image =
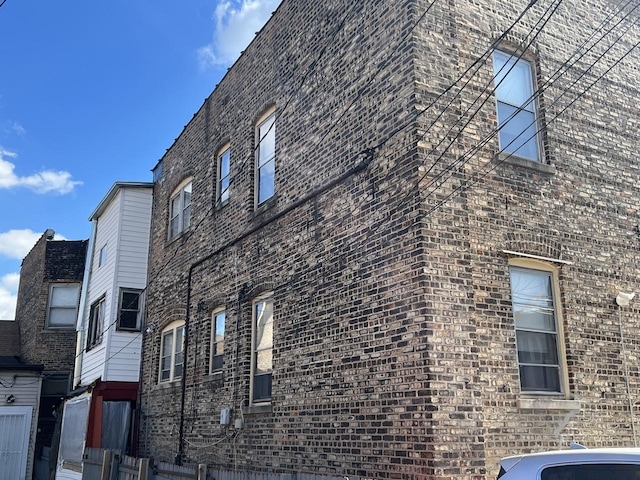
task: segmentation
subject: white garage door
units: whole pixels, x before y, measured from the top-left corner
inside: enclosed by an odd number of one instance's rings
[[[24,480],[26,475],[26,471],[29,441],[32,413],[32,407],[0,407],[0,479],[13,479]]]

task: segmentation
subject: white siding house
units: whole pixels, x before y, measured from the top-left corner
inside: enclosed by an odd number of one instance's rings
[[[74,374],[74,391],[65,403],[62,425],[62,439],[56,474],[58,480],[80,480],[82,468],[82,454],[85,447],[106,448],[126,454],[131,446],[131,417],[136,405],[141,354],[141,347],[151,215],[153,183],[116,182],[89,218],[92,224],[77,325],[76,364]],[[103,429],[101,425],[109,425],[109,429]]]
[[[141,341],[141,331],[147,271],[152,195],[152,183],[116,183],[90,217],[94,227],[87,262],[89,270],[85,280],[85,289],[79,328],[78,356],[80,369],[76,374],[76,384],[88,385],[99,379],[103,381],[138,382]]]

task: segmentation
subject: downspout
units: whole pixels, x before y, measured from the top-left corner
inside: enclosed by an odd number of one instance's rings
[[[178,455],[175,460],[176,465],[181,465],[184,454],[184,426],[187,370],[188,363],[187,357],[190,334],[189,330],[191,307],[191,289],[193,272],[196,268],[260,230],[266,226],[278,220],[307,202],[336,186],[352,176],[365,170],[373,160],[376,149],[372,148],[360,152],[365,156],[364,160],[324,185],[317,188],[305,196],[294,202],[267,220],[247,230],[240,235],[194,263],[190,266],[187,281],[185,324],[183,356],[184,354],[181,396]]]
[[[97,219],[92,219],[92,230],[87,249],[80,300],[76,325],[76,351],[74,367],[73,389],[79,386],[81,379],[81,372],[83,360],[85,338],[84,315],[87,298],[89,280],[92,272],[92,268],[95,246],[95,238],[97,230]]]
[[[622,319],[622,305],[618,305],[618,315],[620,336],[623,358],[623,368],[626,386],[628,403],[633,437],[634,447],[638,447],[634,406],[631,390],[629,370],[627,360],[627,354],[625,342],[624,329]]]

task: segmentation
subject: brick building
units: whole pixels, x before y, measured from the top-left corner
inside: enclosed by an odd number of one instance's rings
[[[598,0],[492,2],[488,1],[318,2],[285,0],[154,168],[155,186],[141,388],[140,451],[162,460],[214,465],[228,470],[317,473],[355,478],[495,478],[500,456],[566,446],[573,441],[590,445],[632,445],[637,441],[638,361],[640,301],[616,304],[616,295],[640,290],[640,168],[636,156],[640,147],[638,15],[630,5]]]
[[[87,240],[67,241],[54,240],[54,230],[47,229],[22,261],[17,299],[15,321],[20,329],[20,356],[27,364],[43,365],[42,386],[39,396],[38,421],[35,448],[35,478],[49,478],[49,459],[53,469],[55,466],[55,453],[49,458],[49,450],[55,443],[56,412],[65,394],[69,391],[74,364],[76,341],[76,323],[87,248]]]

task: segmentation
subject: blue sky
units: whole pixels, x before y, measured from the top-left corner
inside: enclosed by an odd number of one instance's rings
[[[162,0],[118,0],[111,2],[64,0],[58,2],[35,0],[7,0],[0,9],[0,205],[0,319],[13,319],[21,261],[46,228],[55,229],[58,238],[73,240],[89,238],[90,230],[88,217],[115,181],[151,181],[151,170],[237,57],[277,7],[279,0],[189,0],[185,2]]]

